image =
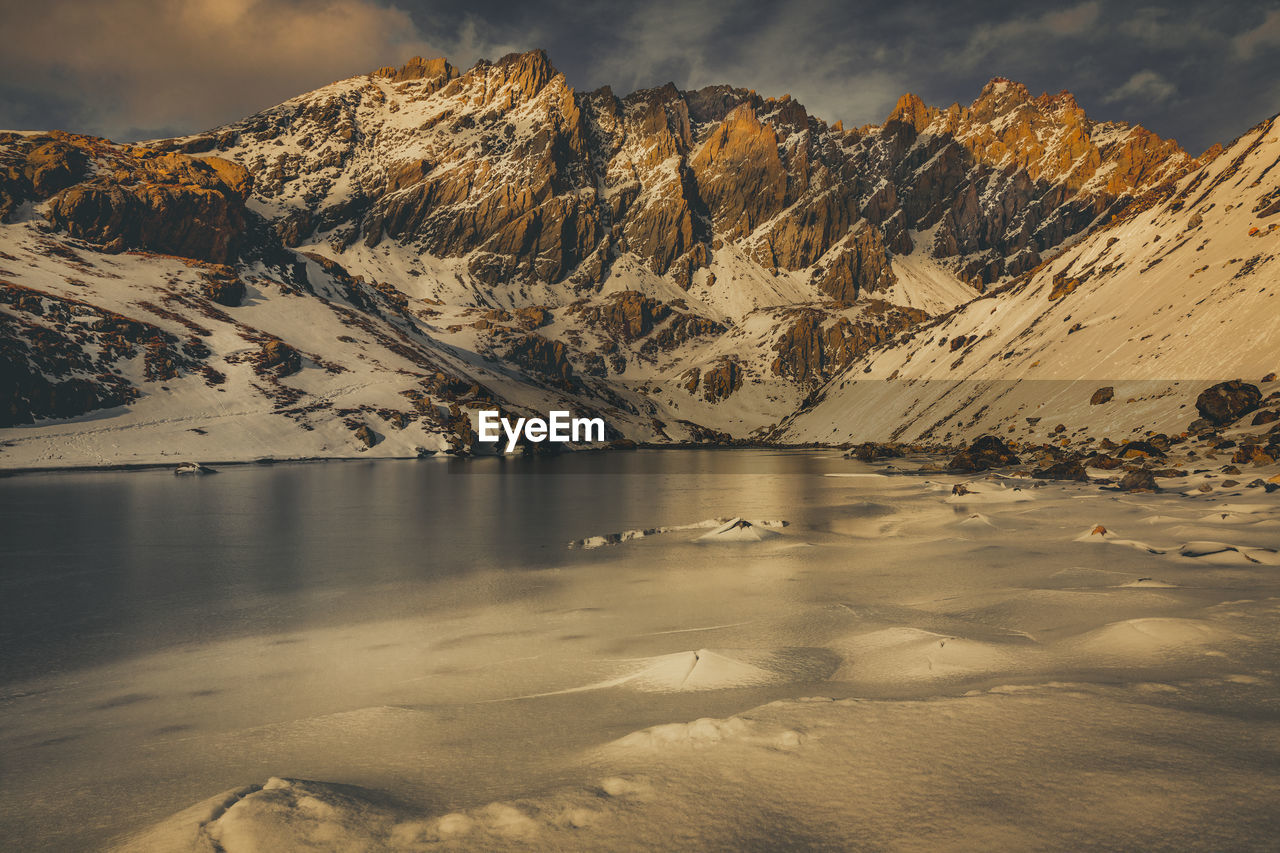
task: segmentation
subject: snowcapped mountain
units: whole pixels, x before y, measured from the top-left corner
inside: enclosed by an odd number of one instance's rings
[[[1095,231],[1042,265],[943,315],[916,326],[890,344],[858,357],[776,433],[789,441],[868,439],[949,442],[983,432],[1013,433],[1022,441],[1047,441],[1088,434],[1118,438],[1145,430],[1182,433],[1197,416],[1193,403],[1206,384],[1241,377],[1273,393],[1280,362],[1280,219],[1280,127],[1275,117],[1256,126],[1210,162],[1144,197],[1132,212]]]
[[[438,58],[340,81],[233,124],[184,138],[128,146],[66,133],[0,132],[0,426],[0,467],[50,466],[193,458],[211,460],[484,450],[474,444],[474,410],[495,407],[518,415],[564,408],[605,417],[613,437],[655,442],[753,440],[842,442],[875,436],[956,442],[991,424],[1034,416],[1091,426],[1102,409],[1054,403],[1069,384],[1167,379],[1185,384],[1105,420],[1127,430],[1194,396],[1196,380],[1260,372],[1277,347],[1263,335],[1275,234],[1263,221],[1276,210],[1272,124],[1198,160],[1140,127],[1091,121],[1068,94],[1035,97],[1015,82],[994,79],[969,107],[934,108],[906,95],[883,124],[848,130],[813,117],[796,101],[723,86],[683,92],[670,85],[618,97],[608,89],[576,93],[540,50],[461,70]],[[1020,380],[1051,380],[1051,391],[999,392]]]

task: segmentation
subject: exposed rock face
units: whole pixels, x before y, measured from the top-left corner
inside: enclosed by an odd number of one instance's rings
[[[1048,298],[1051,301],[1055,301],[1064,297],[1075,291],[1081,283],[1080,279],[1076,278],[1069,278],[1062,274],[1057,274],[1054,278]]]
[[[224,194],[211,189],[196,187],[169,188],[149,187],[138,189],[81,185],[62,192],[52,200],[49,209],[50,220],[73,236],[101,244],[113,249],[145,249],[162,253],[225,262],[231,258],[244,221]]]
[[[1254,411],[1259,407],[1262,397],[1260,390],[1255,386],[1236,379],[1214,385],[1202,392],[1196,400],[1196,407],[1202,418],[1217,426],[1225,426]]]
[[[424,88],[428,91],[436,90],[458,76],[458,71],[443,58],[427,59],[420,57],[413,57],[403,66],[398,69],[391,67],[383,67],[374,72],[375,76],[383,77],[397,83],[413,80],[425,80],[434,85],[434,89],[429,85]]]
[[[445,257],[467,256],[469,273],[482,283],[524,280],[600,285],[617,253],[632,253],[685,288],[722,243],[738,244],[767,269],[814,269],[815,282],[836,301],[849,302],[892,283],[886,253],[913,252],[908,230],[935,229],[935,243],[922,249],[951,263],[964,278],[983,283],[1033,268],[1045,251],[1122,206],[1134,194],[1184,172],[1192,162],[1178,147],[1139,128],[1090,121],[1068,93],[1034,98],[1022,85],[996,78],[969,107],[932,108],[906,95],[882,126],[847,132],[815,118],[789,96],[774,100],[724,85],[686,92],[669,85],[618,97],[609,89],[576,93],[540,50],[459,71],[443,59],[421,60],[334,84],[233,125],[165,144],[176,151],[219,152],[253,172],[256,196],[281,211],[272,224],[291,246],[322,232],[338,247],[390,238]]]
[[[104,140],[55,132],[45,135],[0,134],[0,155],[5,169],[0,175],[0,217],[7,217],[18,202],[48,200],[47,217],[55,225],[75,237],[104,245],[114,251],[138,249],[221,263],[233,260],[244,243],[248,216],[244,206],[253,184],[246,168],[218,157],[201,159],[134,146],[116,146]]]
[[[1023,85],[996,77],[969,107],[929,110],[913,100],[903,99],[884,127],[898,127],[904,146],[925,135],[924,150],[910,161],[926,165],[904,200],[909,215],[919,216],[918,228],[940,223],[932,253],[939,257],[962,256],[961,272],[983,282],[1026,271],[1039,262],[1041,253],[1087,225],[1094,217],[1116,210],[1116,199],[1140,186],[1181,174],[1192,166],[1191,159],[1171,142],[1160,139],[1140,128],[1098,124],[1088,119],[1069,93],[1033,98]]]
[[[651,356],[657,352],[669,351],[695,338],[719,334],[726,331],[726,327],[718,322],[701,316],[675,311],[671,316],[671,320],[651,335],[641,348],[641,352]]]
[[[1163,457],[1167,454],[1152,442],[1136,440],[1125,443],[1118,448],[1115,454],[1119,459],[1137,459]]]
[[[360,424],[354,431],[354,436],[356,440],[366,448],[372,448],[382,440],[382,436],[379,435],[366,424]]]
[[[550,322],[552,314],[543,306],[527,306],[516,310],[516,321],[521,327],[531,330],[538,328]]]
[[[563,342],[556,340],[550,340],[534,333],[529,333],[514,338],[510,347],[506,353],[507,358],[525,368],[550,380],[563,387],[572,387],[574,378],[574,369],[567,356],[567,350]]]
[[[815,274],[815,284],[835,301],[845,304],[854,304],[865,294],[885,290],[896,281],[890,265],[890,256],[884,245],[882,234],[878,228],[865,226],[856,230],[842,243],[830,252]]]
[[[984,435],[975,440],[970,446],[955,456],[948,465],[951,470],[970,472],[975,472],[1019,463],[1019,457],[996,435]]]
[[[700,196],[711,216],[715,232],[729,240],[737,240],[752,234],[756,228],[777,214],[785,206],[788,177],[778,152],[778,139],[773,127],[761,122],[750,104],[744,103],[734,108],[712,131],[691,163],[692,173],[697,182]]]
[[[775,347],[778,356],[771,367],[775,375],[810,385],[827,378],[873,347],[928,316],[922,311],[892,306],[882,302],[871,302],[866,304],[863,316],[854,320],[842,315],[833,321],[826,313],[813,309],[801,309],[790,313],[789,322]]]
[[[66,134],[55,133],[40,137],[24,137],[17,134],[6,133],[0,135],[0,222],[7,220],[17,206],[23,202],[45,199],[77,182],[84,173],[88,159],[83,149],[72,144]]]
[[[598,329],[614,341],[633,343],[644,339],[639,351],[651,357],[656,353],[670,350],[694,338],[724,332],[725,326],[713,320],[675,309],[673,305],[644,295],[636,291],[623,291],[609,295],[603,302],[572,304],[568,310],[569,314],[580,316],[587,325]],[[616,348],[609,342],[609,353],[616,354]]]
[[[657,324],[667,319],[672,313],[670,306],[658,300],[645,296],[637,291],[624,291],[613,295],[602,304],[575,306],[569,310],[582,314],[587,323],[603,328],[623,341],[633,341],[648,335]]]
[[[736,361],[726,361],[713,368],[706,370],[702,375],[703,397],[709,402],[716,402],[727,398],[741,387],[743,379],[743,371]]]
[[[124,405],[140,396],[137,387],[116,372],[119,366],[140,358],[144,377],[158,381],[201,370],[209,350],[195,338],[184,342],[154,325],[70,299],[0,281],[0,304],[13,313],[0,312],[0,413],[0,427],[29,423],[41,418],[67,418],[98,409]],[[59,334],[46,323],[64,331]]]
[[[1104,453],[1099,453],[1091,457],[1088,461],[1088,467],[1098,468],[1104,470],[1114,470],[1123,467],[1125,463],[1121,460]]]

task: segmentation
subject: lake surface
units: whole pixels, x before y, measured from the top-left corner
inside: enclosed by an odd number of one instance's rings
[[[229,466],[213,477],[175,477],[168,470],[44,474],[0,480],[0,682],[116,659],[181,643],[411,613],[422,604],[413,593],[442,580],[478,572],[541,569],[573,559],[565,543],[593,534],[694,521],[709,517],[804,509],[818,490],[832,486],[814,475],[850,469],[837,455],[748,451],[643,451],[632,453],[578,454],[552,458]]]

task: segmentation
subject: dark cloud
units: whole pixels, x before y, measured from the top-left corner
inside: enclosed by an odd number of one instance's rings
[[[1280,108],[1280,1],[1149,4],[1096,0],[1040,8],[1013,2],[845,2],[814,0],[780,3],[677,0],[650,2],[458,0],[123,0],[22,2],[0,0],[4,23],[0,44],[0,126],[62,126],[126,138],[195,130],[225,122],[338,78],[405,61],[412,54],[445,55],[462,67],[512,51],[544,46],[572,84],[582,90],[608,84],[620,93],[672,81],[685,88],[725,82],[773,95],[791,93],[821,117],[856,125],[881,120],[904,91],[913,91],[932,103],[968,102],[993,75],[1019,79],[1035,91],[1071,90],[1094,117],[1138,122],[1197,151],[1232,137]]]

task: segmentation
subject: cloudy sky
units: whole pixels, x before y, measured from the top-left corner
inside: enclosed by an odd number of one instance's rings
[[[823,1],[760,3],[735,0],[610,3],[593,0],[447,0],[0,0],[0,128],[65,128],[127,140],[196,131],[231,121],[323,84],[417,56],[446,56],[457,65],[543,46],[572,85],[583,90],[609,83],[618,94],[671,81],[685,89],[723,81],[771,95],[790,93],[822,117],[855,125],[881,120],[902,92],[913,91],[932,104],[968,103],[992,75],[1019,79],[1035,92],[1070,89],[1093,117],[1134,121],[1178,140],[1196,153],[1280,111],[1280,0],[1159,3],[1100,0],[1050,5],[970,0],[884,0],[878,3]]]

